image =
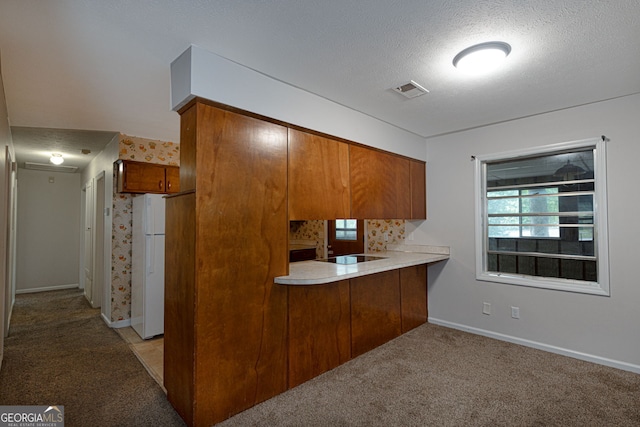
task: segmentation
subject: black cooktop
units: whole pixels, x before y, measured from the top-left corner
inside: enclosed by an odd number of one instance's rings
[[[347,264],[354,264],[362,262],[375,261],[373,260],[387,259],[384,257],[373,256],[365,255],[347,255],[341,256],[332,257],[325,259],[319,259],[315,261],[327,262],[346,265]]]

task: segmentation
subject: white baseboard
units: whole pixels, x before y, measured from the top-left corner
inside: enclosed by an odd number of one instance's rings
[[[20,289],[16,289],[15,293],[18,294],[34,293],[39,292],[58,290],[77,288],[79,288],[79,285],[77,283],[75,284],[59,285],[53,286],[34,288]]]
[[[126,327],[131,326],[131,319],[127,319],[114,322],[112,322],[103,314],[105,313],[101,313],[101,317],[106,324],[111,328],[122,328]]]
[[[640,365],[637,365],[571,350],[538,342],[511,336],[469,326],[429,317],[428,322],[434,324],[475,334],[537,349],[570,357],[598,364],[615,368],[640,374]]]

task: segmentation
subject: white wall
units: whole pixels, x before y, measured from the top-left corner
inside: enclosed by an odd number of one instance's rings
[[[196,46],[192,46],[171,64],[171,107],[177,110],[195,96],[201,97],[268,117],[381,149],[421,160],[426,160],[424,139],[416,135],[306,91],[287,84],[228,60]]]
[[[18,206],[17,265],[16,286],[17,292],[40,290],[73,285],[77,286],[79,282],[80,224],[80,174],[38,171],[18,169],[18,185],[19,191]],[[54,183],[49,182],[50,177],[54,179]]]
[[[415,243],[451,246],[451,260],[431,267],[429,275],[429,314],[432,321],[587,359],[640,372],[640,285],[638,263],[640,228],[637,223],[637,215],[640,210],[637,170],[640,159],[640,94],[545,114],[427,140],[428,221],[416,224]],[[474,245],[474,164],[470,160],[470,155],[480,155],[601,136],[611,138],[607,148],[610,273],[611,297],[596,296],[476,281]],[[510,306],[520,306],[521,319],[517,320],[510,317]],[[492,303],[492,315],[482,315],[483,302]]]
[[[101,308],[102,316],[105,321],[110,325],[111,313],[111,285],[112,229],[113,188],[114,184],[113,177],[113,164],[119,157],[119,134],[116,133],[111,141],[83,170],[81,176],[81,185],[83,185],[99,176],[103,171],[105,174],[105,195],[104,206],[108,208],[108,214],[104,219],[104,267],[104,285]],[[84,261],[81,256],[79,267],[79,274],[81,274],[82,266]],[[79,230],[84,229],[81,223]],[[80,193],[80,187],[78,187],[78,193]]]

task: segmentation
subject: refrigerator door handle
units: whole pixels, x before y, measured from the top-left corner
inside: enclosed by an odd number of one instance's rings
[[[153,209],[152,202],[151,198],[146,197],[144,211],[146,217],[145,220],[145,234],[155,234],[155,229]]]
[[[145,235],[146,245],[147,249],[146,254],[147,258],[145,263],[147,272],[145,273],[148,275],[154,272],[155,250],[155,246],[153,241],[156,236],[150,235]]]

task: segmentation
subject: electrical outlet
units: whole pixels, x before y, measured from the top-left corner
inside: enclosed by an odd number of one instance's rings
[[[511,306],[511,317],[515,319],[519,319],[520,318],[520,314],[519,307],[517,307]]]
[[[490,315],[491,313],[491,304],[487,302],[484,302],[483,305],[483,314]]]

